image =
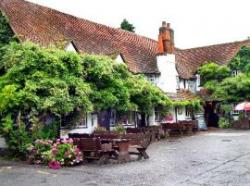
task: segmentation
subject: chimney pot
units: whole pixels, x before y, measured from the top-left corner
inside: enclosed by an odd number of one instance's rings
[[[173,54],[174,50],[174,32],[170,27],[170,23],[166,23],[166,21],[164,21],[163,20],[162,25],[159,30],[158,43],[158,53],[161,54]]]

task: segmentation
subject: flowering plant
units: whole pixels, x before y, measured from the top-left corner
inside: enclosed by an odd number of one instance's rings
[[[82,154],[78,148],[73,144],[73,140],[71,139],[62,139],[64,140],[57,139],[56,142],[52,143],[51,141],[45,140],[38,140],[36,141],[34,146],[30,146],[29,149],[30,155],[29,159],[32,160],[31,163],[41,163],[48,164],[49,167],[53,169],[58,169],[62,166],[70,166],[78,164],[83,161],[83,157]]]
[[[30,163],[39,164],[46,163],[43,158],[43,154],[51,149],[53,142],[54,141],[49,140],[45,140],[39,139],[34,142],[34,145],[30,144],[27,149],[28,153],[28,160]]]
[[[71,165],[79,164],[83,159],[82,154],[78,148],[73,144],[73,140],[71,139],[66,139],[60,140],[58,139],[53,145],[49,155],[49,161],[56,161],[60,163],[60,165],[73,166]]]

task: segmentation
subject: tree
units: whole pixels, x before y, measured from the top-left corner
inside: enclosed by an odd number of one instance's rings
[[[250,47],[242,47],[235,57],[229,62],[228,66],[220,66],[214,63],[209,63],[202,66],[199,70],[199,72],[202,78],[204,87],[211,91],[211,97],[218,100],[229,103],[233,103],[245,100],[250,100],[250,88],[249,90],[250,84]],[[234,70],[240,70],[241,72],[238,76],[231,76],[231,72]]]
[[[124,19],[121,24],[120,27],[121,29],[126,30],[131,32],[135,32],[135,26],[134,28],[133,24],[129,23],[126,19]]]
[[[83,63],[86,69],[87,76],[86,80],[91,86],[92,90],[94,90],[90,96],[90,98],[96,110],[103,110],[111,108],[121,111],[133,110],[137,110],[141,112],[147,113],[151,113],[153,108],[158,105],[160,105],[167,110],[172,104],[168,97],[156,87],[147,81],[143,76],[137,75],[133,75],[128,69],[126,65],[122,64],[118,64],[109,58],[102,56],[85,55],[83,58]]]
[[[0,12],[0,47],[4,45],[9,43],[9,42],[14,40],[14,33],[11,28],[7,20],[1,11]]]
[[[235,57],[230,61],[229,65],[228,65],[231,70],[239,70],[244,73],[250,72],[250,48],[248,47],[242,47]]]

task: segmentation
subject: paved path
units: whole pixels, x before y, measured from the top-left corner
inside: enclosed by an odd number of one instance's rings
[[[58,171],[49,170],[45,167],[35,167],[21,163],[15,164],[8,162],[0,161],[0,186],[47,186],[51,185],[60,186],[71,186],[75,185],[90,186],[108,186],[112,185],[119,186],[179,186],[194,186],[198,185],[207,186],[215,186],[219,185],[232,186],[250,186],[250,131],[239,131],[227,130],[223,131],[206,132],[195,136],[182,138],[178,139],[164,140],[155,143],[150,146],[149,151],[150,159],[124,164],[99,166],[95,165],[80,166],[72,168],[64,168]]]

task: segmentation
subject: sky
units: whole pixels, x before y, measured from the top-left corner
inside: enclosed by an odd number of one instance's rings
[[[125,18],[136,27],[136,33],[157,40],[159,27],[161,26],[162,21],[170,22],[175,34],[175,46],[181,48],[190,48],[208,45],[228,42],[247,39],[250,35],[250,0],[29,0],[29,1],[49,7],[53,8],[72,15],[117,28],[120,26],[121,21]]]

